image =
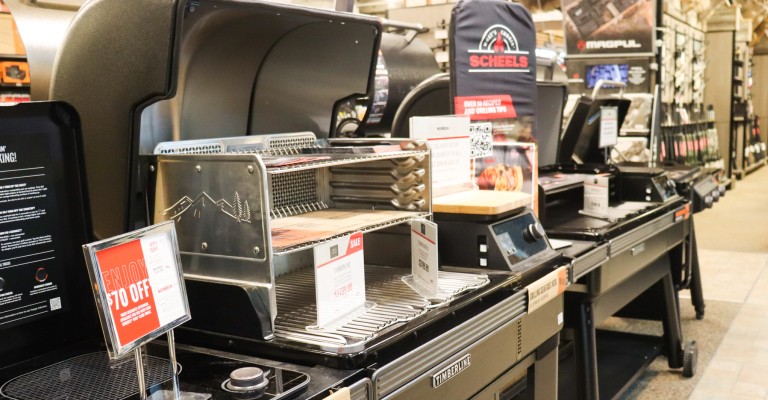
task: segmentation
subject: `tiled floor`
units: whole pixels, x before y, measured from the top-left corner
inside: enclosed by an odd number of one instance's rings
[[[702,376],[690,399],[768,400],[768,250],[758,246],[749,251],[729,251],[724,239],[717,241],[717,236],[709,231],[710,238],[699,244],[705,299],[733,302],[742,305],[707,368],[699,372]],[[729,200],[725,211],[717,215],[717,208],[702,214],[702,218],[710,219],[706,223],[709,229],[721,223],[723,235],[740,227],[733,226],[740,218],[729,218],[729,213],[736,213],[741,207],[740,202],[749,203],[750,212],[755,212],[755,206],[763,219],[768,212],[768,198],[759,198],[760,204],[753,204],[755,191],[764,191],[768,184],[768,168],[764,168],[737,185],[734,198]],[[768,236],[768,226],[756,221],[750,226],[740,228],[753,230],[752,238],[756,242],[765,241]]]

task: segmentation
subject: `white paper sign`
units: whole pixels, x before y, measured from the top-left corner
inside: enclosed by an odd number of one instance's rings
[[[471,164],[470,119],[466,116],[441,116],[437,117],[413,117],[410,121],[411,138],[428,140],[431,152],[432,184],[432,189],[440,194],[448,194],[440,192],[441,188],[456,186],[471,186]]]
[[[411,221],[412,274],[414,279],[415,288],[423,297],[436,297],[438,290],[438,264],[437,241],[437,224],[429,221],[420,219]]]
[[[158,318],[161,325],[166,325],[185,315],[185,301],[179,281],[175,263],[175,256],[170,242],[166,240],[165,235],[153,235],[141,239],[141,244],[144,255],[149,281],[153,295]]]
[[[583,210],[588,214],[601,216],[607,214],[609,209],[609,176],[602,176],[596,175],[586,177],[584,183],[584,206]]]
[[[361,232],[339,238],[314,247],[315,285],[317,309],[317,325],[322,328],[342,318],[360,310],[364,310],[365,304],[365,288],[364,267],[363,236]]]
[[[618,133],[619,129],[618,122],[618,107],[601,107],[600,120],[600,126],[599,147],[602,148],[613,146],[617,143]]]
[[[531,313],[565,291],[567,284],[567,267],[560,267],[528,286],[528,313]]]

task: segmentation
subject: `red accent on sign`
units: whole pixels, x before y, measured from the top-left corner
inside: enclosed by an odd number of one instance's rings
[[[157,311],[149,281],[147,269],[140,240],[135,240],[124,244],[96,252],[96,256],[99,262],[99,269],[104,285],[104,291],[108,294],[110,314],[116,330],[120,346],[125,346],[138,339],[152,332],[160,327]]]
[[[357,232],[351,236],[349,241],[348,248],[345,255],[349,255],[359,251],[363,250],[363,236],[362,232]]]
[[[426,240],[427,241],[432,244],[435,244],[435,242],[426,236],[417,231],[412,229],[412,233],[414,233],[419,236]]]
[[[513,101],[510,95],[487,95],[483,96],[458,96],[454,98],[455,114],[460,115],[468,115],[471,120],[483,120],[509,118],[516,118],[517,114],[514,108]]]

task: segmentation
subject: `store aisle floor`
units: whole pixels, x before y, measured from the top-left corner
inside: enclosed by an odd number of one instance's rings
[[[764,167],[737,183],[735,188],[714,208],[696,216],[697,237],[702,255],[701,265],[705,299],[731,302],[740,305],[739,310],[708,366],[698,372],[702,375],[690,399],[720,399],[747,400],[768,399],[768,168]]]
[[[681,316],[684,338],[697,340],[700,347],[698,372],[694,378],[686,379],[677,371],[668,370],[665,358],[658,358],[633,388],[629,390],[625,398],[634,400],[649,399],[678,399],[682,398],[716,400],[768,400],[768,168],[764,167],[737,183],[714,208],[696,215],[695,220],[705,301],[707,306],[704,320],[695,320],[689,294],[685,291],[681,293]]]

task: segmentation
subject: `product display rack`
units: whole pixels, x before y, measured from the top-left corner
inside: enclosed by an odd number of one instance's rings
[[[739,8],[724,8],[718,9],[708,21],[706,40],[708,54],[718,54],[717,59],[731,59],[732,63],[722,62],[709,62],[704,72],[704,78],[708,85],[705,95],[705,102],[711,104],[716,115],[715,125],[720,145],[720,154],[724,161],[725,177],[740,179],[764,164],[761,146],[754,147],[752,126],[754,117],[751,104],[751,79],[752,53],[749,45],[752,29],[751,21],[742,18]],[[727,92],[731,96],[723,96]],[[754,155],[752,150],[758,150]]]

